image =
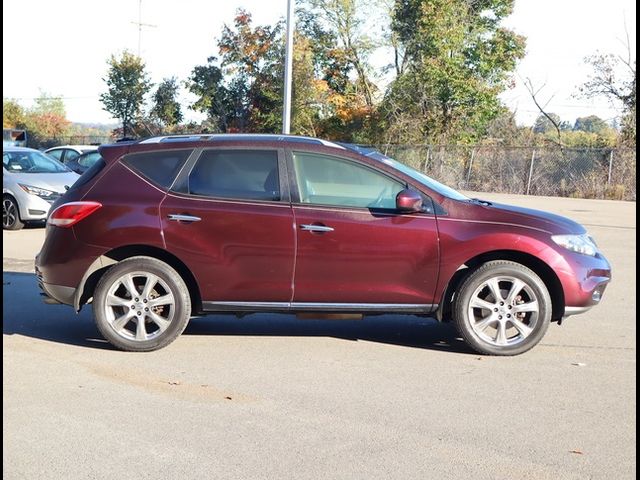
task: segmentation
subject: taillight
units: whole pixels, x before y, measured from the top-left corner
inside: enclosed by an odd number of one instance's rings
[[[85,201],[80,201],[78,202],[70,202],[62,205],[54,210],[50,215],[47,221],[48,224],[64,228],[70,227],[102,207],[102,204],[97,202]]]

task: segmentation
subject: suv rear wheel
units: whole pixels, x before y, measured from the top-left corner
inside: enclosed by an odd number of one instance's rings
[[[166,346],[178,337],[185,329],[190,317],[191,303],[187,287],[180,275],[166,263],[151,257],[138,256],[127,259],[110,268],[101,278],[94,293],[93,307],[96,324],[103,336],[114,346],[127,351],[152,351]]]
[[[551,319],[552,305],[549,293],[544,283],[537,274],[528,268],[515,262],[498,260],[486,263],[470,274],[462,284],[454,302],[454,321],[458,331],[468,344],[478,352],[491,355],[515,355],[525,352],[537,344],[545,334]]]

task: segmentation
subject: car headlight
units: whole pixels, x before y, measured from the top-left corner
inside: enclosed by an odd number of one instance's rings
[[[56,195],[56,192],[28,185],[20,184],[18,185],[26,192],[30,194],[35,195],[44,199],[48,199]]]
[[[585,255],[594,256],[597,254],[597,246],[591,237],[585,233],[581,235],[554,235],[551,237],[554,242],[560,246],[574,252]]]

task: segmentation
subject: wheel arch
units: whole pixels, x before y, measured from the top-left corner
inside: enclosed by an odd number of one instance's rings
[[[93,297],[94,291],[100,279],[109,268],[121,261],[136,256],[145,256],[155,258],[166,263],[176,270],[188,287],[193,315],[200,313],[202,309],[202,301],[199,286],[194,276],[184,262],[174,255],[162,248],[145,245],[128,245],[115,248],[97,258],[86,271],[76,291],[74,302],[74,307],[77,311]]]
[[[482,264],[495,260],[504,260],[516,262],[532,270],[541,278],[548,290],[552,301],[552,321],[560,321],[564,313],[565,303],[563,287],[558,277],[551,267],[541,259],[525,252],[513,250],[497,250],[480,253],[461,264],[449,280],[442,294],[439,308],[437,312],[437,318],[442,321],[447,322],[451,320],[452,307],[454,294],[465,279]]]

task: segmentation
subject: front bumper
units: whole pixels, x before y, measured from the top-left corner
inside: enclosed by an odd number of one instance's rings
[[[29,194],[25,192],[21,192],[16,195],[16,199],[18,203],[20,216],[21,220],[26,221],[45,221],[52,204],[61,195],[58,195],[50,201],[45,200],[35,195]]]
[[[611,267],[607,259],[599,252],[595,257],[572,253],[563,255],[566,263],[560,274],[560,279],[564,289],[565,305],[564,317],[584,313],[594,306],[599,304],[611,279]]]

